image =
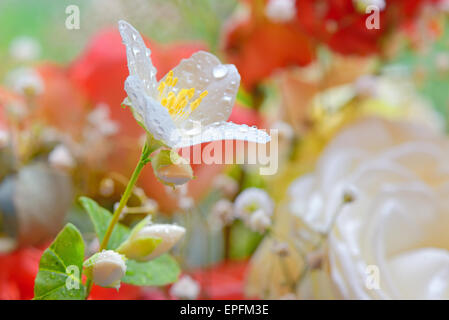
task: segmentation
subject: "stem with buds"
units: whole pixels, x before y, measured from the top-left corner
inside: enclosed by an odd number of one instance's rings
[[[129,199],[132,194],[134,187],[143,168],[151,160],[150,155],[159,147],[158,143],[149,145],[145,142],[140,159],[131,177],[121,198],[118,206],[115,210],[104,237],[100,245],[99,252],[107,248],[108,243],[113,231],[115,226],[119,220],[121,213],[123,209],[126,205]],[[92,288],[92,279],[88,277],[86,284],[87,292],[86,290],[86,300],[89,295]]]

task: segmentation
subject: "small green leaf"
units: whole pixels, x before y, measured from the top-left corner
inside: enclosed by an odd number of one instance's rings
[[[93,224],[100,243],[101,243],[107,230],[109,224],[112,218],[112,214],[106,209],[101,207],[98,203],[91,199],[86,197],[81,197],[80,202],[88,214]],[[127,239],[130,233],[129,228],[119,223],[115,226],[107,246],[107,249],[114,249],[118,247],[121,243]]]
[[[139,262],[132,260],[127,260],[127,269],[125,277],[122,280],[122,282],[140,286],[160,286],[175,282],[177,280],[180,273],[180,269],[178,264],[170,255],[166,254],[148,262]]]
[[[39,271],[36,277],[34,290],[35,300],[80,300],[85,299],[85,289],[81,281],[82,267],[84,256],[84,242],[80,233],[76,227],[71,224],[67,224],[50,246],[44,252],[40,260]]]

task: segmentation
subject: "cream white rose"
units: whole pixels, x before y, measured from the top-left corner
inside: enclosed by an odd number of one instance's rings
[[[315,172],[302,177],[292,184],[289,191],[291,197],[290,210],[313,229],[322,233],[329,232],[329,253],[331,277],[342,298],[350,299],[449,299],[449,141],[443,134],[434,132],[428,128],[402,123],[394,123],[378,119],[366,119],[342,131],[326,148],[317,164]],[[348,192],[354,195],[354,201],[343,205],[343,195]]]

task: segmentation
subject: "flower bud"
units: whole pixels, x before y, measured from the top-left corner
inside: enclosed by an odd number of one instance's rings
[[[84,262],[84,266],[87,270],[87,275],[91,277],[94,283],[100,286],[110,288],[114,288],[118,289],[120,286],[120,282],[121,278],[125,275],[126,269],[125,258],[120,254],[112,250],[103,250]]]
[[[184,184],[193,178],[193,171],[188,161],[180,156],[175,152],[171,150],[162,150],[152,159],[152,166],[156,176],[163,183],[171,186],[180,185]]]
[[[185,228],[176,225],[166,224],[148,224],[149,220],[145,219],[134,228],[130,236],[117,250],[119,253],[124,254],[127,258],[142,262],[151,260],[170,250],[182,237],[185,233]]]

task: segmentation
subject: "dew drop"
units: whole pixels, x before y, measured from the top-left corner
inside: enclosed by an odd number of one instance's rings
[[[225,77],[228,71],[226,67],[227,66],[222,65],[218,65],[213,68],[213,74],[214,78],[219,79]]]
[[[232,98],[229,96],[224,96],[223,99],[223,101],[228,103],[232,101]]]

